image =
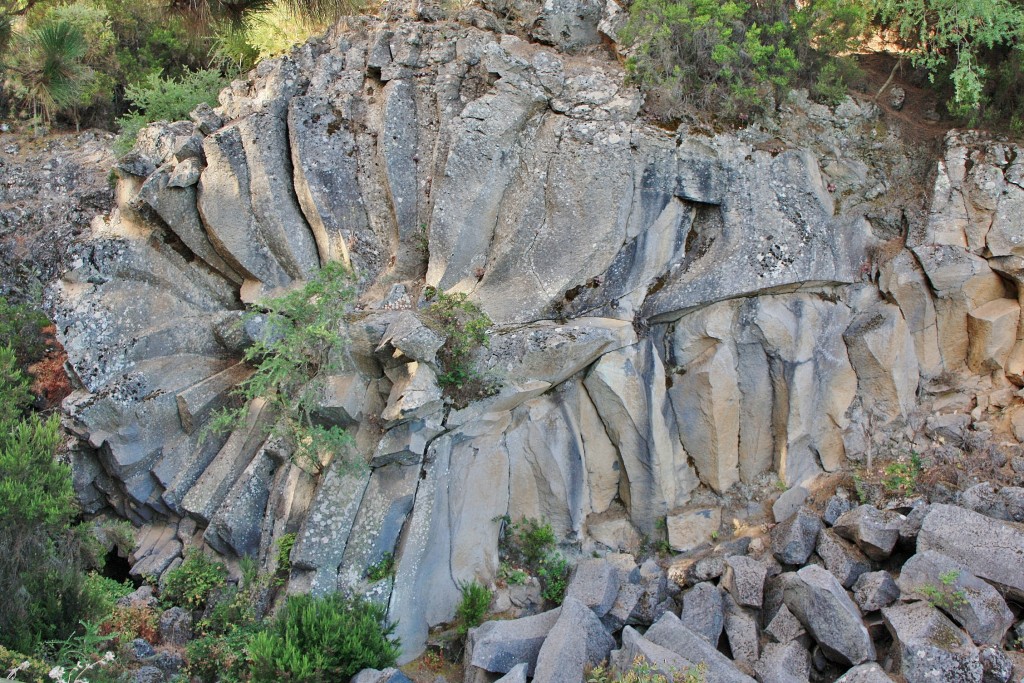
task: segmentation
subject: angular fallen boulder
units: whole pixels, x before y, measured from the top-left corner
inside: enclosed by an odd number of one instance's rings
[[[796,572],[797,579],[786,586],[784,593],[785,604],[818,643],[828,659],[853,666],[876,659],[876,652],[871,638],[862,620],[862,615],[836,578],[824,568],[816,565],[809,565]]]
[[[982,683],[983,671],[978,652],[968,636],[938,610],[923,601],[915,603],[895,605],[882,610],[884,621],[893,639],[891,653],[894,663],[894,672],[904,677],[907,683],[933,683],[938,680],[947,683]]]

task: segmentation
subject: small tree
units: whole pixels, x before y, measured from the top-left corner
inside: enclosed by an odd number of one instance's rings
[[[73,105],[92,75],[92,71],[84,65],[83,60],[88,50],[88,44],[84,34],[80,28],[65,20],[47,21],[28,32],[20,41],[11,66],[18,84],[24,95],[32,104],[34,118],[38,117],[41,110],[46,121],[50,122],[54,115],[66,107]]]

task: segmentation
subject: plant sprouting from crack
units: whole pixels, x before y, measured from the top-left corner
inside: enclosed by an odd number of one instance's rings
[[[446,339],[444,344],[437,354],[442,371],[438,377],[438,383],[456,405],[463,405],[474,399],[492,395],[495,391],[495,386],[477,371],[473,363],[473,356],[477,349],[490,345],[488,333],[493,323],[475,302],[469,300],[465,293],[447,293],[429,286],[425,291],[425,298],[431,302],[427,312],[439,326]]]
[[[206,428],[207,432],[222,433],[239,427],[246,422],[253,400],[263,399],[276,417],[266,431],[267,435],[281,438],[291,447],[293,463],[319,473],[334,456],[345,456],[352,443],[352,437],[338,425],[324,425],[313,420],[313,413],[322,394],[325,376],[340,368],[339,352],[348,341],[343,333],[345,315],[356,294],[350,271],[338,263],[328,263],[300,289],[264,301],[244,315],[244,322],[265,319],[262,331],[245,352],[244,360],[254,368],[253,374],[237,386],[232,395],[242,403],[239,407],[221,409],[215,414]]]

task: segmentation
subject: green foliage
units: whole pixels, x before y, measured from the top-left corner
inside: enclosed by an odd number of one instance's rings
[[[90,559],[87,527],[71,527],[78,509],[71,485],[70,468],[55,459],[55,451],[61,439],[58,416],[43,419],[34,414],[24,416],[31,398],[13,350],[0,346],[0,549],[0,589],[6,597],[0,604],[0,645],[27,652],[34,651],[41,641],[67,637],[76,630],[79,620],[97,612],[96,597],[86,589],[82,568]]]
[[[447,339],[437,355],[443,370],[438,379],[439,384],[456,403],[463,404],[472,399],[493,394],[493,389],[474,367],[473,356],[478,349],[489,346],[488,332],[492,325],[492,321],[475,302],[470,301],[465,293],[446,293],[429,286],[425,291],[425,298],[431,302],[427,312],[439,326]]]
[[[893,29],[909,50],[913,64],[928,71],[932,79],[944,72],[953,85],[953,97],[948,106],[953,113],[966,114],[982,105],[985,83],[991,69],[985,62],[985,52],[1000,48],[1011,48],[1018,52],[1024,49],[1024,7],[1009,0],[874,0],[875,7],[883,24]]]
[[[536,572],[541,584],[541,592],[544,599],[556,604],[561,604],[567,587],[570,573],[572,568],[569,562],[559,553],[554,552],[547,555],[541,562]]]
[[[490,605],[493,595],[492,591],[474,581],[460,584],[461,600],[456,610],[457,628],[459,634],[463,635],[467,634],[468,630],[481,624]]]
[[[213,431],[222,431],[236,427],[247,419],[252,402],[261,398],[279,418],[268,432],[283,439],[293,447],[292,461],[318,474],[335,456],[345,457],[351,450],[352,438],[345,430],[335,425],[325,426],[314,421],[313,413],[323,389],[323,376],[340,367],[340,352],[346,342],[344,334],[346,311],[356,296],[350,273],[340,263],[328,263],[304,286],[285,295],[262,302],[260,310],[247,312],[247,319],[261,318],[266,321],[262,334],[246,351],[244,359],[255,367],[255,372],[235,390],[235,395],[246,403],[242,408],[219,411],[207,428]]]
[[[706,683],[707,677],[707,666],[701,663],[682,671],[672,669],[670,678],[662,674],[642,655],[637,655],[629,669],[624,671],[616,671],[601,665],[593,668],[586,677],[586,683]]]
[[[177,605],[192,609],[202,609],[206,604],[212,591],[226,586],[227,570],[223,563],[215,561],[202,552],[189,552],[181,565],[166,574],[160,600],[168,606]]]
[[[632,47],[627,66],[631,79],[649,92],[654,114],[668,120],[686,116],[706,116],[713,111],[719,118],[745,120],[751,113],[768,110],[787,89],[802,82],[811,83],[816,94],[832,102],[844,97],[849,69],[833,63],[832,57],[855,50],[869,29],[871,13],[866,3],[841,0],[812,0],[801,4],[785,0],[749,3],[738,0],[637,0],[630,8],[630,18],[619,39]],[[818,70],[827,67],[827,72],[819,76]]]
[[[8,679],[22,681],[26,683],[51,683],[48,674],[51,667],[41,660],[0,646],[0,676],[7,676]],[[16,670],[16,675],[12,674]]]
[[[394,558],[392,552],[386,552],[378,561],[372,564],[367,568],[365,576],[369,581],[374,582],[380,581],[392,574],[394,570]]]
[[[144,126],[159,120],[174,121],[187,118],[191,111],[203,102],[215,107],[220,90],[228,83],[218,70],[201,69],[194,71],[187,71],[179,77],[164,77],[159,73],[152,73],[141,82],[127,87],[126,96],[135,110],[118,120],[121,132],[117,142],[117,148],[120,153],[128,152],[134,144],[138,133]]]
[[[670,103],[664,113],[667,118],[677,117],[687,109],[702,111],[716,110],[727,118],[764,108],[775,92],[791,85],[799,68],[795,52],[786,39],[791,29],[785,22],[760,11],[760,7],[733,0],[638,0],[630,7],[630,19],[620,37],[635,50],[626,64],[632,79],[646,89],[658,88],[663,94],[662,100]]]
[[[514,524],[507,516],[499,519],[505,523],[500,549],[507,562],[508,571],[525,571],[537,576],[541,584],[543,598],[559,605],[563,599],[572,565],[556,550],[556,538],[549,523],[531,518],[524,518]]]
[[[293,548],[297,538],[295,533],[288,533],[281,536],[276,543],[276,549],[275,566],[277,571],[286,573],[290,571],[291,567],[291,563],[290,554]]]
[[[505,517],[505,527],[502,548],[506,556],[512,562],[533,569],[539,566],[545,557],[555,551],[556,539],[551,524],[532,518],[524,518],[516,523]]]
[[[247,624],[223,634],[214,634],[202,636],[189,642],[186,647],[186,662],[185,671],[189,679],[198,678],[205,683],[240,683],[250,680],[248,651],[252,637],[261,630],[257,625]]]
[[[87,574],[85,578],[84,590],[92,596],[96,609],[93,619],[101,620],[113,613],[118,599],[128,596],[135,590],[134,585],[127,579],[122,582],[103,576],[93,570]]]
[[[525,584],[530,575],[521,569],[514,567],[506,561],[502,561],[499,566],[499,579],[510,585],[521,585]]]
[[[916,589],[932,606],[949,611],[958,609],[967,605],[967,596],[964,590],[952,588],[960,577],[960,572],[956,570],[951,570],[940,574],[941,587],[933,584],[926,584]]]
[[[906,495],[911,495],[915,492],[919,477],[923,471],[923,465],[919,454],[915,452],[910,455],[909,461],[897,460],[885,466],[882,484],[886,491]]]
[[[255,683],[286,681],[302,681],[310,683],[326,683],[330,681],[346,680],[365,667],[383,669],[393,664],[399,653],[399,643],[392,637],[394,626],[386,624],[386,609],[380,605],[335,593],[322,598],[314,598],[308,595],[294,595],[289,597],[284,607],[268,629],[255,635],[250,644],[252,679]]]
[[[14,78],[16,94],[32,103],[34,115],[40,108],[46,120],[50,122],[57,113],[75,104],[93,75],[83,61],[89,49],[83,29],[66,20],[47,21],[19,36],[11,57],[10,65]]]

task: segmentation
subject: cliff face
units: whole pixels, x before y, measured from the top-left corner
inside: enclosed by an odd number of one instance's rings
[[[603,11],[561,14],[553,5],[536,25],[559,36],[553,47],[456,23],[355,21],[283,59],[268,62],[221,94],[221,107],[194,113],[195,123],[158,124],[143,131],[136,149],[119,164],[118,209],[96,222],[87,256],[59,285],[58,322],[79,389],[64,405],[85,444],[76,455],[76,485],[88,511],[110,508],[147,527],[134,571],[157,575],[179,562],[183,546],[204,544],[229,557],[254,553],[270,563],[276,538],[297,532],[290,590],[331,591],[340,585],[369,590],[388,605],[409,659],[421,650],[429,627],[452,618],[462,580],[492,581],[496,573],[498,517],[545,517],[563,540],[587,549],[630,545],[669,514],[671,530],[697,496],[702,503],[776,476],[791,487],[860,459],[933,407],[933,392],[970,373],[976,395],[994,396],[1024,381],[1017,287],[1024,269],[1024,160],[1017,146],[950,134],[938,164],[902,147],[872,104],[848,101],[832,112],[795,94],[777,125],[714,135],[658,129],[637,118],[642,99],[613,59],[561,51],[596,41]],[[257,409],[231,436],[202,438],[202,426],[249,371],[239,360],[248,340],[236,325],[245,304],[288,289],[331,260],[345,261],[359,274],[362,296],[350,324],[346,370],[330,378],[321,410],[352,430],[370,468],[352,473],[334,463],[318,478],[307,473],[261,430],[269,415]],[[422,286],[468,293],[497,324],[477,363],[501,383],[498,393],[457,410],[440,399],[433,351],[419,343]],[[366,586],[365,569],[389,551],[396,557],[396,576]],[[926,182],[935,187],[925,204],[912,190]]]

